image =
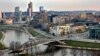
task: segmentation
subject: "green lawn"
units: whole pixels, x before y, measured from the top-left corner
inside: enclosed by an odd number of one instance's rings
[[[0,41],[2,39],[3,35],[0,31]]]
[[[42,34],[35,31],[33,30],[35,29],[32,28],[28,29],[28,31],[33,37],[42,38],[49,38],[46,36],[42,35]]]
[[[0,50],[5,49],[5,47],[1,42],[0,45]],[[0,31],[0,41],[2,39],[3,35]]]
[[[0,50],[2,50],[6,48],[1,42],[0,45]]]
[[[36,32],[32,29],[27,30],[29,31],[29,32],[32,36],[36,36],[40,35],[40,34]]]
[[[78,41],[68,40],[63,41],[65,42],[67,46],[80,47],[93,48],[100,48],[100,43],[96,43],[84,42]]]

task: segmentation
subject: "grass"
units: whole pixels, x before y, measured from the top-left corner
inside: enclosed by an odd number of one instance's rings
[[[28,31],[33,37],[42,38],[49,38],[46,36],[42,35],[42,34],[35,31],[33,30],[35,29],[32,28],[28,29]]]
[[[1,42],[0,45],[0,50],[6,49],[6,48]]]
[[[77,41],[69,40],[65,40],[67,41],[63,41],[65,42],[67,46],[77,47],[81,47],[90,48],[100,48],[100,43],[95,43],[87,42]]]
[[[0,40],[1,40],[3,36],[2,32],[0,32]]]
[[[27,30],[29,31],[29,32],[32,36],[36,36],[40,35],[40,34],[36,32],[32,29]]]
[[[5,47],[0,41],[0,50],[1,50],[5,49]],[[0,40],[1,40],[3,36],[2,32],[0,32]]]

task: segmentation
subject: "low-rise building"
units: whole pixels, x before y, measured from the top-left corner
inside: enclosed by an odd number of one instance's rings
[[[66,24],[69,19],[69,17],[67,16],[56,16],[54,17],[53,18],[53,24]]]
[[[92,27],[94,28],[90,28],[89,31],[89,38],[94,39],[100,39],[100,27]]]
[[[77,33],[86,31],[86,25],[82,24],[84,25],[79,25],[75,24],[77,25],[71,25],[71,32],[73,33]]]
[[[9,18],[5,20],[5,24],[12,25],[13,23],[13,19],[11,18]]]
[[[50,31],[49,29],[50,34],[54,35],[55,36],[62,36],[66,35],[70,33],[70,25],[66,24],[68,25],[59,25],[50,27]]]

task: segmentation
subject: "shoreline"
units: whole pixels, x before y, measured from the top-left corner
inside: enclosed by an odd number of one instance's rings
[[[76,49],[88,50],[95,50],[100,51],[100,48],[92,48],[80,47],[76,47],[63,45],[54,45],[57,47],[65,48]]]
[[[66,44],[62,45],[55,45],[53,46],[64,48],[69,48],[80,49],[93,50],[100,50],[100,43],[96,43],[88,42],[79,41],[71,40],[64,40],[62,41]]]

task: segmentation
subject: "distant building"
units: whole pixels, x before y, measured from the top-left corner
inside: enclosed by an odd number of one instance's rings
[[[13,23],[13,19],[11,18],[9,18],[5,20],[5,24],[10,25],[14,24]]]
[[[39,10],[40,12],[44,11],[44,7],[42,6],[40,6]]]
[[[19,7],[15,7],[15,15],[14,22],[19,22],[20,20],[20,8]]]
[[[54,26],[50,27],[50,31],[49,29],[50,34],[54,35],[55,36],[62,36],[66,35],[70,33],[70,25],[56,25],[58,26]]]
[[[71,25],[71,32],[74,33],[79,33],[76,31],[80,30],[80,32],[82,32],[86,31],[86,25],[82,24],[74,24],[76,25]]]
[[[48,15],[47,11],[41,11],[43,12],[39,12],[36,18],[36,20],[40,21],[39,22],[39,23],[44,24],[44,23],[48,23]]]
[[[22,12],[19,7],[15,7],[15,17],[13,22],[16,23],[23,23],[22,20],[22,16],[23,18]]]
[[[55,16],[53,19],[53,23],[56,24],[64,24],[68,22],[65,22],[69,19],[68,18],[67,16]]]
[[[50,21],[52,23],[53,22],[53,18],[57,16],[58,15],[52,15],[48,16],[49,23]]]
[[[92,27],[94,28],[90,28],[89,33],[89,38],[94,39],[100,39],[100,27]]]
[[[0,10],[0,21],[2,18],[2,12]]]
[[[31,1],[28,5],[28,7],[27,12],[29,17],[32,18],[33,6],[32,2]]]
[[[21,9],[17,6],[16,8],[15,6],[15,12],[19,12],[20,10]]]
[[[80,12],[80,18],[83,19],[87,19],[87,17],[86,12],[82,12],[81,14]]]
[[[15,12],[7,12],[3,12],[3,18],[9,18],[12,14],[13,13],[15,16]]]

